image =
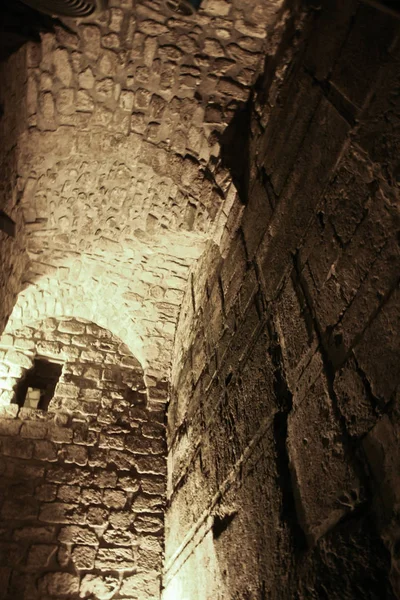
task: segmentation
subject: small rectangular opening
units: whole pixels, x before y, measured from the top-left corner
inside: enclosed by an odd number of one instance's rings
[[[51,362],[48,359],[36,358],[32,367],[18,385],[16,391],[16,402],[19,406],[23,407],[43,410],[47,410],[50,400],[53,398],[56,386],[62,373],[62,364]]]
[[[15,223],[4,211],[0,210],[0,230],[7,234],[9,236],[15,238]]]

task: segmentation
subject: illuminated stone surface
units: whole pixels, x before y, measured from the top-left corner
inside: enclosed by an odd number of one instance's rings
[[[59,291],[64,310],[55,315],[86,317],[108,328],[127,342],[144,365],[165,374],[169,366],[177,314],[191,263],[201,254],[206,240],[217,234],[227,218],[223,211],[224,197],[234,192],[226,169],[220,164],[218,138],[239,107],[245,102],[262,63],[268,29],[275,25],[282,2],[278,0],[270,3],[206,2],[194,23],[165,15],[160,2],[138,3],[132,9],[126,2],[105,12],[98,20],[67,24],[73,32],[57,29],[56,34],[44,34],[41,46],[28,45],[26,67],[21,49],[19,70],[27,72],[29,83],[10,80],[6,68],[4,92],[5,115],[15,110],[10,91],[27,99],[28,112],[22,109],[17,131],[9,119],[2,120],[4,137],[16,137],[11,151],[19,181],[10,180],[9,187],[17,186],[27,237],[29,267],[22,278],[28,300]],[[34,318],[21,295],[8,327]],[[211,104],[219,109],[217,121],[210,120],[206,108]],[[43,311],[40,317],[50,316],[47,308],[31,308]],[[112,326],[112,321],[118,321],[121,314],[126,323]],[[71,295],[80,308],[71,305]]]
[[[400,597],[398,549],[399,465],[398,433],[399,429],[399,300],[397,287],[400,259],[396,228],[399,213],[398,190],[394,175],[397,163],[399,98],[393,99],[399,76],[399,23],[370,8],[357,8],[351,3],[337,13],[337,3],[326,3],[313,25],[307,20],[296,58],[293,38],[271,80],[268,66],[253,102],[247,202],[229,215],[230,234],[206,251],[196,265],[181,307],[175,340],[168,419],[168,499],[163,600],[242,599],[246,598],[303,599]],[[385,54],[391,43],[395,54]]]
[[[28,44],[2,65],[0,93],[2,104],[0,166],[0,208],[16,222],[16,238],[0,235],[0,331],[0,415],[0,575],[4,600],[63,600],[70,597],[103,600],[321,600],[400,598],[399,534],[398,277],[399,24],[395,19],[359,2],[288,3],[242,0],[205,0],[192,22],[165,15],[158,0],[112,2],[101,18],[43,34],[41,44]],[[12,405],[14,389],[37,355],[66,363],[48,414]],[[168,424],[168,457],[164,437],[164,422]]]
[[[1,419],[1,465],[7,464],[7,475],[2,479],[3,501],[1,509],[2,552],[12,552],[7,563],[11,580],[25,579],[25,586],[32,586],[31,597],[77,597],[107,599],[115,596],[121,585],[117,573],[136,574],[124,586],[138,597],[156,598],[159,592],[163,534],[161,521],[156,531],[153,527],[154,519],[163,515],[165,476],[160,475],[160,461],[165,461],[163,413],[150,410],[142,369],[127,347],[105,330],[87,321],[48,319],[17,331],[14,336],[3,337],[0,386],[5,419]],[[13,415],[7,413],[14,387],[30,366],[38,349],[43,357],[63,362],[62,374],[47,412],[10,405],[16,409]],[[141,461],[145,457],[149,463],[148,473],[141,475]],[[13,557],[14,539],[20,544],[21,555]],[[11,584],[10,594],[17,594],[19,588]],[[34,471],[29,465],[30,458],[34,461]],[[80,575],[71,575],[71,568]],[[32,345],[23,343],[32,339]]]

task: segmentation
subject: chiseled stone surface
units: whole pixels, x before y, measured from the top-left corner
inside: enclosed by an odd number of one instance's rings
[[[0,341],[0,453],[1,493],[0,580],[7,599],[48,600],[67,598],[145,600],[159,598],[165,512],[165,553],[161,594],[164,600],[322,600],[399,598],[399,452],[398,237],[399,61],[399,21],[363,2],[306,2],[206,0],[190,22],[165,14],[160,0],[129,2],[113,0],[103,16],[42,35],[41,44],[28,44],[2,66],[0,94],[4,109],[0,133],[8,140],[0,150],[1,204],[17,223],[16,241],[0,238],[7,257],[1,263],[0,328],[14,309]],[[66,362],[49,414],[10,405],[14,387],[37,354]],[[168,421],[168,458],[164,440],[165,408]]]
[[[21,51],[11,56],[7,64],[0,62],[0,103],[5,116],[0,119],[0,210],[15,222],[15,238],[11,237],[0,229],[0,237],[1,258],[0,265],[0,330],[2,332],[14,305],[21,286],[21,280],[27,264],[27,257],[25,251],[26,244],[23,215],[18,204],[18,195],[17,142],[25,127],[24,96],[27,92],[26,79],[26,61],[25,52]]]
[[[268,63],[252,102],[249,171],[241,189],[247,191],[246,204],[234,203],[219,245],[210,243],[194,268],[182,305],[175,339],[168,420],[168,506],[166,514],[166,549],[163,600],[219,598],[313,599],[399,598],[399,373],[398,230],[399,214],[397,169],[398,128],[399,22],[368,6],[349,2],[339,13],[335,2],[324,2],[318,14],[298,15],[272,64]]]
[[[165,478],[166,470],[163,413],[151,404],[152,391],[159,399],[166,394],[161,387],[145,385],[143,370],[126,346],[107,331],[88,321],[72,319],[57,320],[51,318],[2,337],[0,368],[0,428],[1,498],[0,502],[1,532],[1,565],[4,570],[4,583],[1,594],[3,599],[28,598],[40,600],[65,597],[106,599],[131,597],[159,599],[161,563],[163,552],[163,521]],[[19,407],[11,403],[15,386],[30,366],[36,353],[62,363],[62,373],[48,412]]]
[[[205,240],[220,235],[226,219],[226,199],[235,194],[229,173],[220,160],[220,137],[239,109],[246,103],[267,49],[267,36],[281,16],[282,0],[263,2],[205,0],[197,15],[187,21],[168,13],[159,0],[143,2],[114,2],[98,18],[81,21],[65,20],[68,30],[56,26],[56,32],[42,34],[41,44],[30,43],[19,51],[21,80],[12,84],[22,108],[13,146],[16,161],[13,178],[7,185],[18,192],[18,210],[25,223],[29,264],[20,281],[26,295],[45,295],[61,287],[64,296],[80,296],[83,312],[71,308],[63,314],[87,317],[88,312],[97,313],[99,321],[120,336],[109,324],[115,312],[133,320],[128,328],[135,345],[131,347],[144,366],[165,374],[170,366],[174,329],[189,267],[202,252]],[[6,84],[0,92],[6,118],[1,120],[1,137],[9,138],[15,120],[14,103]],[[33,316],[25,311],[24,296],[20,296],[9,326],[18,327],[21,321],[26,324]],[[7,84],[14,57],[3,68],[3,79]],[[8,317],[15,295],[5,307]],[[98,304],[89,294],[95,287]],[[22,273],[16,270],[16,281]]]

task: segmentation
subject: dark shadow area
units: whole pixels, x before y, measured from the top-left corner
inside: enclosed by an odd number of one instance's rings
[[[390,555],[374,526],[372,515],[367,515],[360,519],[358,514],[339,525],[323,539],[319,541],[315,548],[297,565],[298,581],[294,584],[297,591],[293,597],[300,599],[306,598],[310,600],[335,599],[341,600],[370,599],[394,600],[396,596],[388,577],[388,573],[390,569]]]
[[[238,191],[240,199],[243,204],[247,204],[249,191],[250,145],[252,98],[243,106],[239,107],[232,120],[222,134],[220,139],[221,151],[221,165],[229,170],[233,181]]]
[[[235,517],[237,513],[235,512],[230,512],[222,515],[218,514],[214,515],[214,519],[212,529],[214,539],[218,539],[222,534],[229,526]]]
[[[37,42],[41,42],[40,32],[54,32],[54,27],[57,25],[65,28],[62,22],[29,7],[18,0],[0,0],[0,61],[6,60],[11,54],[15,52],[25,43],[29,41]]]
[[[15,402],[21,407],[23,406],[31,408],[36,408],[42,410],[47,410],[50,402],[54,395],[55,389],[61,375],[62,369],[61,364],[51,362],[45,359],[36,358],[33,367],[28,371],[23,379],[19,383],[16,389]]]

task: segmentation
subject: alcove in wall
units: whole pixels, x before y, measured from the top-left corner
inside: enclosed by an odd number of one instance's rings
[[[32,600],[71,598],[119,598],[134,597],[158,599],[163,548],[163,524],[165,469],[164,427],[157,414],[149,410],[142,367],[125,345],[108,331],[81,319],[48,319],[0,337],[0,383],[3,405],[0,409],[0,526],[2,533],[0,541],[0,569],[4,583],[3,599],[28,598]],[[34,407],[26,405],[26,393],[29,388],[46,390],[43,403]]]
[[[15,401],[20,407],[47,410],[50,402],[54,395],[56,387],[62,372],[62,364],[44,358],[36,357],[31,368],[26,373],[24,377],[17,383],[15,394]]]

